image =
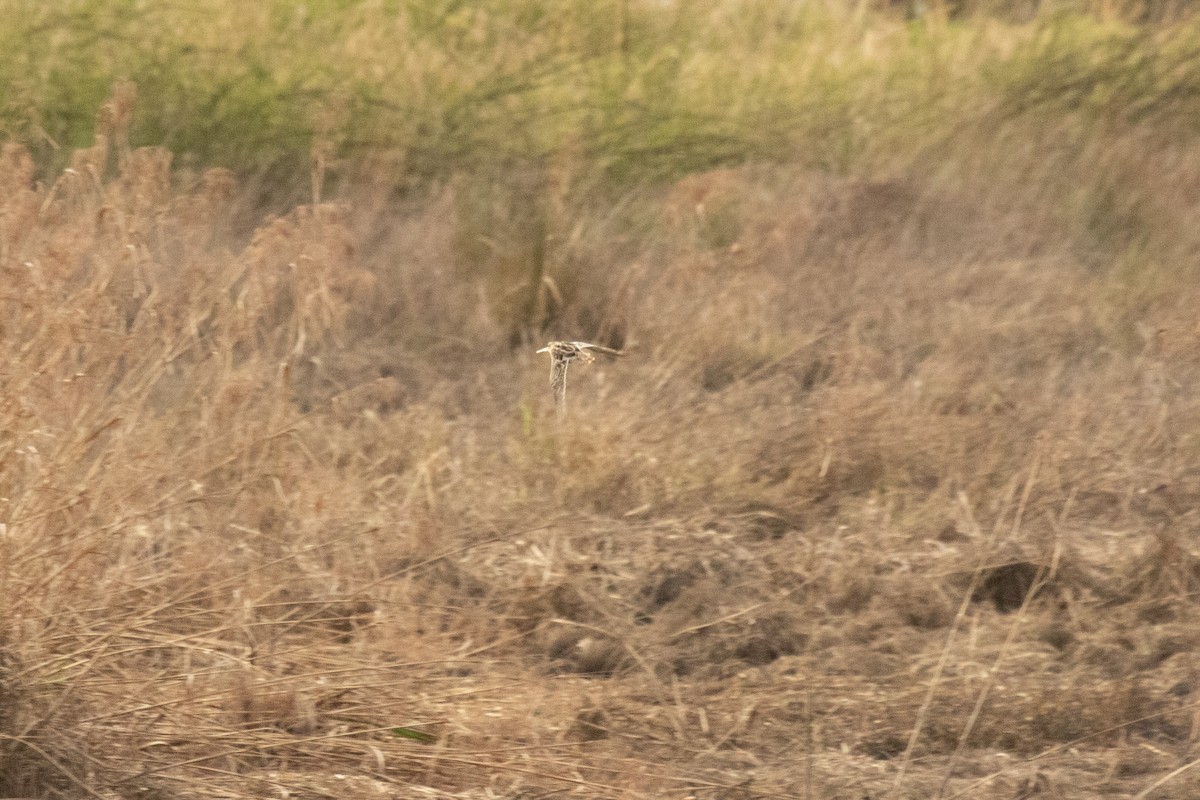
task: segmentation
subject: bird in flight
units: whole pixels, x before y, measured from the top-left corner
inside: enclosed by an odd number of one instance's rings
[[[584,363],[591,363],[594,359],[594,352],[617,356],[623,355],[621,351],[590,343],[577,341],[553,341],[536,353],[549,353],[551,358],[550,385],[555,396],[557,412],[560,418],[566,414],[566,380],[568,368],[573,361],[578,360]]]

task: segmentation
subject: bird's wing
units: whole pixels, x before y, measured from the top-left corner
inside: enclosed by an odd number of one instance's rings
[[[561,391],[565,391],[566,379],[567,371],[571,361],[567,359],[553,359],[551,364],[550,379],[550,384],[556,395]]]
[[[566,412],[566,386],[567,372],[570,362],[566,359],[555,359],[552,364],[551,379],[551,385],[557,412],[560,418],[564,417]]]
[[[571,343],[584,350],[592,350],[610,355],[619,356],[624,355],[621,351],[606,347],[590,343],[582,342],[574,342]]]

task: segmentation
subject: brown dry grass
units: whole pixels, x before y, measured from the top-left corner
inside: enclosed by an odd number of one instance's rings
[[[1114,265],[1126,244],[1098,241],[1055,198],[1069,193],[1048,175],[1078,153],[964,150],[935,173],[913,166],[886,177],[836,178],[801,170],[722,170],[601,207],[562,197],[550,220],[553,249],[538,256],[545,293],[515,284],[556,337],[592,338],[633,352],[574,375],[572,425],[556,428],[542,362],[509,340],[534,333],[514,323],[512,296],[464,260],[477,251],[470,188],[453,182],[427,204],[399,209],[364,192],[354,205],[318,204],[251,226],[234,179],[218,170],[188,180],[161,150],[88,151],[51,187],[36,185],[26,152],[8,145],[0,164],[0,521],[0,795],[75,797],[1095,797],[1196,795],[1200,774],[1185,769],[1197,736],[1194,598],[1200,579],[1195,537],[1200,464],[1196,291],[1187,268],[1198,232],[1172,225],[1200,211],[1189,182],[1194,160],[1131,139],[1104,152],[1161,216],[1137,269]]]

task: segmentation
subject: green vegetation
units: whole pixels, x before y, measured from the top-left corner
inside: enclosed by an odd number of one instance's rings
[[[859,4],[697,1],[676,4],[614,0],[560,0],[287,2],[158,4],[132,0],[2,0],[0,130],[30,145],[46,170],[63,164],[68,149],[92,144],[93,115],[118,79],[136,82],[139,99],[130,137],[133,144],[163,144],[187,162],[267,175],[285,192],[307,187],[307,164],[313,140],[327,141],[352,162],[385,156],[398,182],[426,181],[490,164],[534,163],[563,153],[622,184],[654,182],[721,165],[780,160],[840,171],[915,157],[970,125],[987,127],[1031,119],[1044,126],[1078,113],[1119,130],[1148,123],[1195,135],[1200,39],[1191,21],[1146,27],[1080,12],[1045,13],[1025,22],[977,12],[952,19],[935,13],[910,21],[893,12],[850,10]]]

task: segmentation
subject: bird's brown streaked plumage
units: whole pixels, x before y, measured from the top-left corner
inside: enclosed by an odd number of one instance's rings
[[[568,368],[572,362],[578,359],[584,363],[591,363],[594,359],[594,351],[615,356],[623,355],[620,351],[599,345],[576,341],[554,341],[536,352],[541,353],[550,353],[551,359],[550,384],[556,400],[556,407],[559,417],[566,416],[566,381]]]

